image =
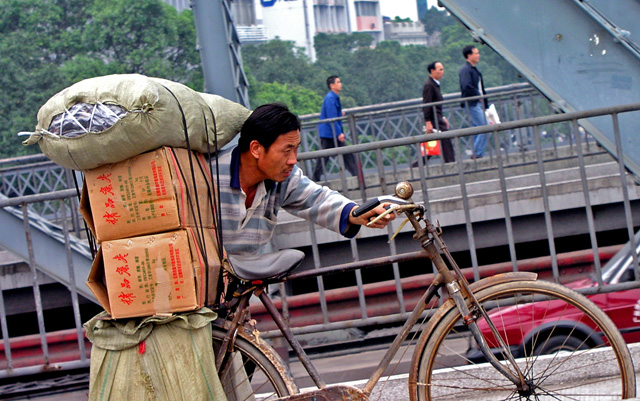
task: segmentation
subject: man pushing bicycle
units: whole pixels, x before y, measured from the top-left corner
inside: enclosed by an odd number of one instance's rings
[[[523,271],[497,274],[469,283],[441,236],[442,228],[427,217],[425,206],[412,202],[413,188],[410,182],[397,183],[395,194],[373,198],[360,207],[339,194],[308,179],[295,164],[300,140],[300,124],[298,118],[281,105],[265,105],[256,109],[243,126],[239,146],[220,155],[220,197],[224,240],[236,275],[241,279],[219,310],[222,317],[212,323],[216,368],[228,399],[272,399],[293,401],[330,400],[368,400],[403,346],[413,351],[407,383],[410,401],[431,401],[435,399],[591,399],[598,396],[607,399],[634,398],[636,388],[633,361],[621,333],[607,315],[586,297],[560,285],[537,279],[537,274]],[[424,268],[434,272],[424,291],[366,383],[361,386],[346,384],[327,385],[294,335],[288,322],[265,291],[270,284],[321,275],[328,270],[287,275],[305,257],[301,251],[289,250],[260,254],[272,236],[280,206],[295,215],[352,237],[362,224],[382,228],[398,213],[406,217],[425,256],[432,262]],[[255,296],[259,299],[317,388],[301,393],[284,361],[262,340],[248,309],[250,299]],[[603,387],[604,382],[612,384],[612,389]]]
[[[354,217],[351,212],[358,205],[330,188],[317,184],[303,174],[302,170],[296,165],[298,150],[301,143],[300,133],[301,125],[299,118],[283,104],[267,104],[256,108],[243,125],[237,145],[218,154],[218,164],[222,234],[226,251],[232,255],[254,255],[264,253],[276,227],[278,210],[282,208],[293,215],[306,219],[328,229],[338,232],[348,238],[355,237],[361,225],[369,224],[370,219],[386,211],[382,205],[358,217]],[[384,228],[396,216],[389,214],[384,218],[370,224],[371,228]]]

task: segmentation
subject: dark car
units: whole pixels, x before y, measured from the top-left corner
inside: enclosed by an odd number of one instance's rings
[[[598,346],[604,341],[590,326],[580,311],[568,307],[566,303],[555,301],[541,301],[527,303],[488,311],[489,315],[515,356],[547,354],[565,350],[570,351]],[[623,290],[586,296],[608,315],[619,329],[627,343],[640,342],[640,288]],[[629,243],[602,268],[603,285],[609,285],[635,281],[634,264]],[[594,277],[568,283],[566,286],[573,289],[580,289],[598,286],[596,279]],[[478,325],[490,346],[495,346],[495,340],[484,320],[479,320]],[[466,355],[472,362],[479,362],[485,359],[476,347],[470,347]],[[640,252],[640,231],[635,235],[636,255]],[[532,317],[525,321],[522,316]],[[527,344],[533,344],[529,349]]]

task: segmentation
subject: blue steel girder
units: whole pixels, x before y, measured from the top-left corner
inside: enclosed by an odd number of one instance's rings
[[[599,23],[615,37],[616,37],[623,46],[628,48],[630,52],[635,53],[636,57],[640,60],[640,43],[637,39],[640,38],[640,26],[637,21],[638,15],[640,11],[640,2],[637,0],[618,0],[614,1],[606,0],[591,0],[587,1],[573,0],[579,6],[595,20]]]
[[[191,3],[194,15],[194,21],[198,39],[198,43],[205,82],[205,92],[216,94],[249,107],[248,86],[248,81],[243,69],[239,39],[235,28],[229,0],[193,0]]]
[[[640,55],[637,37],[640,33],[636,20],[640,12],[640,2],[636,0],[592,0],[588,1],[570,0],[440,0],[441,4],[467,27],[475,39],[490,46],[516,68],[561,111],[568,112],[635,103],[640,101]],[[640,112],[618,114],[621,149],[625,166],[638,177],[640,176],[640,143],[637,139],[637,131],[640,126]],[[592,134],[614,157],[618,157],[614,127],[609,117],[599,117],[580,121],[581,125]]]

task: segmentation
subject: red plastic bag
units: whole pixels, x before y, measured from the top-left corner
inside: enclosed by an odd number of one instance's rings
[[[440,141],[434,140],[435,141],[430,141],[421,143],[421,150],[422,156],[437,156],[441,155],[441,148]]]

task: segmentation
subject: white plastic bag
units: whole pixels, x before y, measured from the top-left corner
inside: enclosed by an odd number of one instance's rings
[[[498,114],[494,104],[491,104],[485,111],[485,115],[488,123],[491,124],[500,124],[501,122]]]

